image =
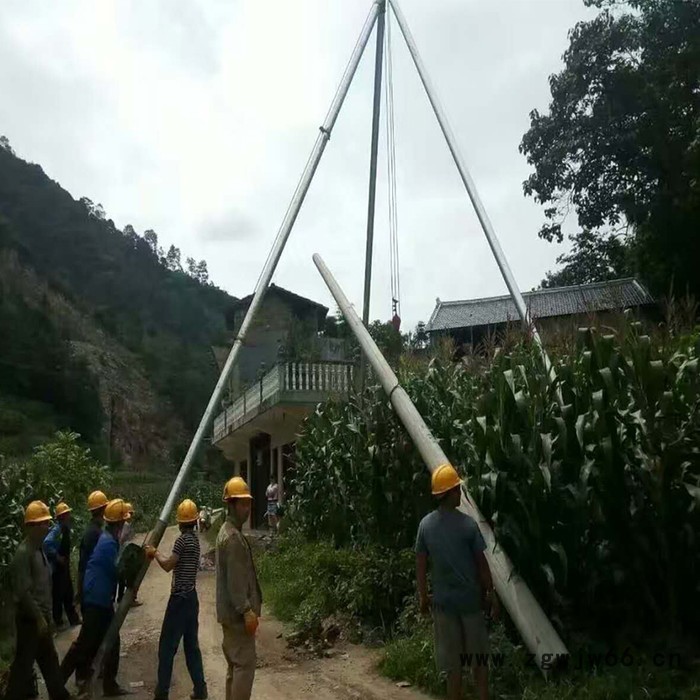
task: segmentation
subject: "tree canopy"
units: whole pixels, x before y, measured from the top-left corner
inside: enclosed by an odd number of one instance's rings
[[[700,292],[696,263],[700,255],[700,3],[692,0],[583,0],[586,5],[601,9],[595,19],[579,22],[570,32],[570,44],[564,55],[564,70],[550,77],[551,101],[547,112],[531,111],[530,126],[519,147],[535,170],[524,183],[524,192],[544,205],[546,221],[538,234],[547,241],[563,241],[562,221],[575,211],[581,231],[573,236],[573,252],[558,261],[566,265],[562,275],[549,275],[549,284],[599,279],[631,271],[641,275],[656,292],[679,291]]]

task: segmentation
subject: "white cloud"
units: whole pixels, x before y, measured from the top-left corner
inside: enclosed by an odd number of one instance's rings
[[[238,297],[250,292],[281,221],[370,5],[356,0],[244,0],[72,1],[4,0],[0,22],[0,126],[20,156],[37,163],[74,195],[100,202],[119,227],[131,222],[139,230],[155,228],[165,246],[174,243],[187,256],[207,259],[212,280]],[[528,167],[517,149],[532,108],[548,105],[548,74],[558,70],[569,27],[589,13],[579,0],[403,0],[402,6],[448,114],[475,181],[521,288],[532,288],[552,266],[559,249],[536,239],[542,209],[521,194]],[[503,293],[505,288],[406,52],[394,25],[394,49],[400,253],[402,276],[402,314],[407,326],[429,316],[436,296],[446,299]],[[374,43],[372,39],[274,280],[335,308],[309,257],[320,251],[357,306],[361,307]],[[373,290],[373,317],[390,317],[385,161],[382,137]]]

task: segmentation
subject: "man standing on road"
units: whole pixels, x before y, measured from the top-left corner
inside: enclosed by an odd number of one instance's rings
[[[119,551],[119,537],[128,513],[123,499],[114,499],[108,503],[104,511],[105,530],[101,535],[91,555],[85,571],[83,590],[83,624],[79,635],[65,656],[61,665],[64,681],[68,680],[74,672],[79,689],[83,691],[92,674],[92,664],[114,616],[114,605],[118,582],[117,562]],[[114,697],[129,694],[126,690],[119,686],[116,679],[119,663],[120,642],[118,637],[105,656],[103,664],[103,696]]]
[[[216,544],[216,594],[217,618],[223,629],[223,651],[228,664],[226,684],[226,700],[250,700],[256,665],[255,635],[261,610],[262,596],[256,573],[251,548],[241,529],[250,515],[252,497],[245,481],[240,477],[234,477],[225,484],[223,499],[227,505],[227,517],[218,534]]]
[[[50,619],[52,611],[50,566],[41,547],[48,531],[51,518],[49,508],[42,501],[34,501],[27,506],[24,516],[25,537],[17,549],[10,567],[15,606],[16,644],[15,654],[10,670],[5,700],[25,700],[32,692],[34,663],[37,662],[45,681],[50,700],[67,700],[70,696],[61,677],[57,653],[54,645]]]
[[[458,510],[461,498],[461,481],[455,469],[447,463],[436,469],[432,475],[432,494],[437,498],[438,507],[420,521],[416,543],[416,561],[417,581],[421,612],[428,614],[432,605],[435,636],[435,651],[438,670],[447,676],[447,698],[457,700],[462,697],[462,672],[465,665],[472,667],[480,700],[488,700],[488,634],[484,612],[498,617],[498,601],[494,594],[490,570],[484,554],[486,546],[477,524],[472,518]],[[432,601],[427,591],[427,572],[428,560],[431,566],[433,592]]]
[[[56,524],[52,527],[44,542],[44,551],[52,569],[52,586],[53,620],[56,628],[61,628],[63,624],[63,613],[64,609],[70,626],[80,625],[80,619],[75,609],[74,602],[74,593],[70,570],[72,510],[66,503],[62,502],[56,506],[55,513]]]
[[[199,603],[196,588],[196,578],[200,560],[200,542],[194,528],[198,517],[197,507],[192,500],[186,499],[177,508],[177,520],[181,534],[176,541],[170,556],[166,557],[151,546],[146,547],[146,554],[155,559],[165,572],[173,571],[171,591],[162,626],[159,644],[158,680],[153,700],[167,700],[171,681],[174,658],[182,638],[187,667],[193,684],[192,700],[205,700],[208,696],[198,638],[198,625]]]
[[[82,595],[84,578],[87,565],[91,555],[102,533],[104,514],[108,499],[102,491],[94,491],[88,496],[87,507],[91,515],[91,519],[86,527],[80,544],[78,569],[76,601],[80,606],[82,611],[83,604]]]
[[[266,490],[267,508],[267,516],[269,529],[275,531],[277,530],[278,520],[279,487],[275,479],[274,473],[271,473],[270,478],[270,482]]]

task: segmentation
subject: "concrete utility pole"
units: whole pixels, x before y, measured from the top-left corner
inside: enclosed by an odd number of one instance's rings
[[[551,668],[554,661],[568,655],[567,649],[526,584],[516,573],[509,558],[496,542],[494,534],[466,489],[463,485],[460,509],[476,521],[488,547],[485,553],[492,572],[496,591],[531,653],[535,654],[541,669]],[[398,416],[418,450],[426,466],[431,473],[439,466],[450,462],[391,368],[332,274],[319,255],[315,253],[313,260],[361,347]]]

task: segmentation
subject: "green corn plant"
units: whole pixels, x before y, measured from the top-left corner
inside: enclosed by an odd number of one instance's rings
[[[544,370],[534,347],[515,341],[469,368],[436,358],[426,366],[403,366],[399,378],[448,456],[468,480],[468,488],[517,568],[561,629],[584,629],[602,637],[623,629],[670,631],[699,628],[700,552],[695,539],[700,525],[700,345],[697,334],[652,339],[637,322],[630,321],[614,331],[585,328],[553,358],[557,379],[553,381]],[[418,520],[431,508],[428,474],[383,394],[375,386],[347,403],[321,405],[306,425],[298,445],[297,492],[292,505],[295,522],[307,536],[329,536],[338,545],[380,544],[398,549],[411,546]]]

